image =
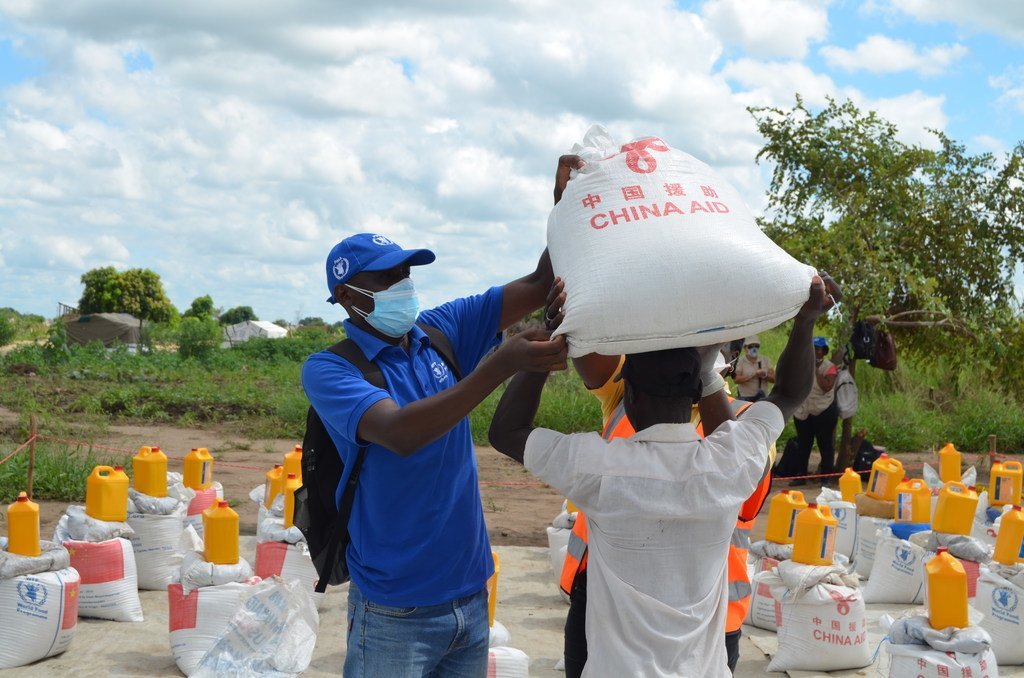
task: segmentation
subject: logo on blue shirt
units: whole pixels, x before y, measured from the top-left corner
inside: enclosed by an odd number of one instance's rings
[[[443,382],[447,379],[449,372],[447,365],[442,361],[433,361],[431,364],[431,369],[434,376],[438,382]]]

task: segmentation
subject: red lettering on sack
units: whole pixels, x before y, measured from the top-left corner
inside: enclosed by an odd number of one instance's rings
[[[667,183],[663,185],[667,195],[672,196],[685,196],[685,190],[680,183]]]
[[[642,186],[638,185],[634,185],[630,186],[625,186],[621,188],[624,200],[633,200],[644,199],[645,195]]]
[[[691,213],[702,212],[706,212],[710,211],[703,206],[702,203],[695,201],[691,201],[690,211]]]
[[[650,154],[649,150],[667,152],[670,148],[661,140],[654,137],[635,141],[621,147],[620,152],[626,153],[626,163],[628,168],[635,173],[647,174],[656,171],[657,163],[654,157]]]
[[[620,214],[613,210],[608,213],[608,217],[609,216],[613,225],[617,225],[620,219],[628,223],[630,221],[629,214],[626,208],[623,208]]]
[[[660,207],[656,204],[647,205],[627,206],[618,211],[614,210],[604,213],[599,213],[592,216],[589,222],[592,228],[599,230],[611,225],[617,225],[621,222],[626,223],[660,217],[664,217],[672,214],[685,215],[684,211],[672,202],[666,202]]]
[[[713,202],[711,204],[716,212],[721,213],[729,213],[729,207],[723,203],[719,202]]]
[[[607,216],[604,213],[594,215],[591,219],[590,222],[591,227],[598,230],[605,228],[608,224]]]
[[[601,198],[600,195],[588,194],[582,201],[582,205],[589,208],[594,209],[597,204],[601,202]]]
[[[701,185],[700,187],[704,196],[717,198],[718,196],[717,192],[713,188],[709,186]]]
[[[255,572],[256,576],[266,580],[272,576],[281,574],[289,545],[282,542],[260,542],[256,547]]]
[[[667,216],[669,214],[674,213],[682,215],[685,213],[672,202],[665,202],[663,210],[663,215]]]
[[[169,584],[168,588],[169,624],[169,632],[185,629],[193,629],[196,625],[199,593],[199,589],[193,590],[188,596],[184,596],[181,584]]]
[[[642,219],[646,219],[650,217],[658,217],[662,216],[659,208],[656,204],[652,204],[650,207],[643,205],[638,206]]]

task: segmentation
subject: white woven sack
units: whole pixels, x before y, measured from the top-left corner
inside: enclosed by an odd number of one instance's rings
[[[549,526],[546,529],[549,547],[549,559],[556,584],[559,585],[560,579],[565,558],[569,539],[571,534],[571,530],[563,528],[557,528]]]
[[[196,531],[199,536],[203,537],[202,513],[204,510],[214,505],[218,500],[223,499],[223,485],[215,480],[208,489],[195,491],[195,496],[190,502],[187,510],[187,514],[185,519],[186,525],[191,525]]]
[[[989,633],[992,639],[992,649],[1000,665],[1024,665],[1024,586],[1024,565],[1018,565],[1012,568],[1005,568],[1011,576],[1012,580],[1000,575],[1001,566],[982,566],[977,588],[977,596],[972,606],[985,616],[979,625]]]
[[[997,660],[991,649],[979,654],[941,652],[925,645],[914,645],[910,644],[896,645],[885,643],[886,649],[891,658],[888,678],[938,678],[970,676],[972,678],[999,678]]]
[[[756,573],[751,579],[751,602],[746,621],[750,625],[770,631],[777,631],[778,625],[781,620],[781,609],[779,601],[773,596],[772,587],[781,584],[781,580],[770,570]]]
[[[529,678],[529,658],[524,651],[509,647],[501,646],[490,648],[486,678]]]
[[[861,668],[871,663],[872,652],[868,642],[865,604],[859,589],[822,583],[796,597],[783,597],[781,601],[781,624],[778,629],[778,652],[771,660],[768,672],[800,670],[821,672]]]
[[[509,645],[511,641],[511,635],[507,628],[500,621],[495,620],[489,631],[489,647],[504,647]]]
[[[287,581],[297,581],[311,597],[317,609],[321,608],[325,598],[325,593],[316,593],[314,589],[319,578],[310,556],[307,544],[303,541],[296,544],[273,541],[257,543],[255,558],[255,576],[266,579],[276,575]]]
[[[927,551],[922,547],[897,538],[886,528],[882,528],[888,535],[880,537],[877,542],[870,577],[863,589],[865,603],[920,604],[923,600],[924,578],[924,563]]]
[[[186,505],[180,504],[178,509],[167,515],[163,515],[129,512],[127,521],[136,533],[131,538],[137,568],[138,588],[142,590],[164,590],[173,580],[180,568],[183,555],[181,548],[182,535],[185,528]]]
[[[80,576],[72,567],[54,571],[14,577],[0,582],[0,669],[19,667],[64,652],[73,640],[77,625]]]
[[[725,342],[771,328],[794,316],[808,297],[813,268],[795,260],[763,234],[735,188],[704,163],[656,138],[639,139],[621,146],[613,141],[605,129],[595,124],[572,150],[585,159],[585,165],[570,182],[548,219],[548,246],[555,274],[564,279],[567,296],[564,321],[556,333],[567,335],[570,357],[595,352],[612,355]]]
[[[79,616],[104,619],[123,622],[143,622],[143,613],[138,591],[136,563],[131,543],[124,537],[99,542],[65,541],[64,546],[68,549],[71,559],[71,566],[82,576],[79,597]]]
[[[179,669],[187,676],[194,672],[205,654],[209,651],[224,632],[241,603],[244,593],[251,587],[247,584],[230,583],[214,586],[208,586],[195,589],[185,596],[179,583],[168,586],[169,632],[170,648]]]
[[[858,516],[856,553],[854,559],[855,572],[863,579],[869,579],[873,565],[879,530],[886,528],[894,522],[893,520],[866,516]]]

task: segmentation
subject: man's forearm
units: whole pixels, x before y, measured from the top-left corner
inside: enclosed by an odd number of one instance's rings
[[[533,373],[519,372],[510,382],[498,404],[488,434],[491,445],[500,452],[522,464],[527,440],[534,427],[533,422],[538,409],[542,391],[548,376],[547,372]]]
[[[788,418],[805,399],[810,392],[815,376],[814,353],[812,342],[814,320],[798,315],[794,320],[789,339],[780,357],[776,371],[776,384],[769,398],[774,403],[782,410],[784,417]]]

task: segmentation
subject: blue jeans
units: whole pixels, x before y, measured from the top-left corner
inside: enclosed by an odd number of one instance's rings
[[[348,602],[348,641],[344,672],[345,678],[382,677],[391,678],[450,677],[481,678],[487,675],[489,635],[487,593],[483,590],[473,595],[434,606],[403,608],[379,605],[366,599],[355,583],[351,581]]]

